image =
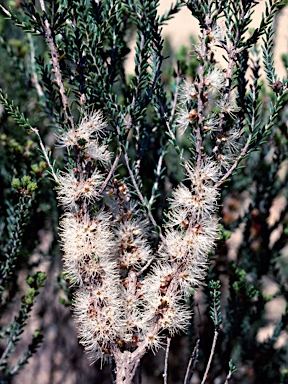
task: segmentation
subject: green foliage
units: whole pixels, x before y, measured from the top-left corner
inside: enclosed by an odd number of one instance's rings
[[[15,365],[8,367],[9,356],[14,352],[17,343],[21,340],[21,336],[27,323],[32,308],[35,302],[35,299],[43,285],[47,275],[43,272],[37,272],[32,276],[28,276],[26,281],[29,286],[25,294],[21,299],[21,306],[18,313],[10,324],[2,329],[0,335],[1,339],[6,340],[6,345],[0,360],[0,382],[3,383],[10,382],[13,376],[17,375],[20,370],[23,369],[24,365],[28,363],[28,359],[35,353],[42,341],[43,336],[40,330],[35,330],[31,342],[28,346],[26,351],[23,352],[21,357]]]
[[[221,308],[220,304],[221,290],[221,286],[220,281],[215,281],[211,280],[209,284],[210,294],[210,299],[211,301],[209,313],[212,320],[216,329],[218,329],[222,322]]]

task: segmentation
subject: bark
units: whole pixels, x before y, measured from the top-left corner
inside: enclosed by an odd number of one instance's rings
[[[118,350],[114,352],[114,356],[116,367],[116,379],[115,384],[132,384],[135,373],[141,359],[146,351],[146,344],[143,343],[143,345],[141,345],[133,352],[126,351],[122,352]]]

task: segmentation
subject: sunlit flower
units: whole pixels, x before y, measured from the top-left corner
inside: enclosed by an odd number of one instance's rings
[[[105,145],[100,145],[94,140],[95,141],[90,141],[85,147],[84,153],[86,158],[93,159],[91,160],[96,160],[103,164],[108,164],[110,163],[112,154],[108,151],[108,147]]]
[[[205,121],[203,129],[206,131],[210,131],[215,132],[219,131],[220,119],[217,117],[214,116],[206,119],[205,120]]]
[[[171,200],[171,208],[177,212],[178,209],[184,209],[189,214],[193,217],[199,217],[202,215],[208,215],[215,211],[217,205],[218,191],[212,186],[207,186],[203,184],[201,189],[199,186],[192,186],[191,190],[182,184],[180,184],[178,188],[174,190]]]
[[[102,287],[102,291],[106,293],[107,302],[104,304],[100,304],[95,296],[98,292],[90,291],[80,290],[75,294],[73,307],[76,320],[78,324],[78,332],[81,344],[83,345],[86,351],[90,354],[92,359],[96,360],[103,357],[104,350],[106,349],[109,354],[109,345],[115,341],[120,332],[122,324],[121,317],[121,307],[116,303],[120,303],[119,299],[108,285]]]
[[[216,154],[216,158],[220,165],[222,169],[227,170],[225,171],[229,170],[236,160],[237,156],[236,154],[230,151],[223,151],[223,152]]]
[[[211,87],[216,90],[218,91],[222,89],[224,87],[225,83],[225,77],[223,71],[219,68],[215,67],[217,68],[210,69],[206,76],[204,81],[206,86],[207,86],[209,91],[210,90],[212,89],[208,87]]]
[[[200,189],[202,185],[207,185],[212,186],[217,182],[220,176],[219,172],[219,168],[217,164],[217,163],[210,158],[206,158],[205,160],[201,161],[201,162],[200,166],[192,168],[192,166],[188,172],[188,176],[194,186],[199,186]]]
[[[171,262],[182,262],[193,263],[193,260],[199,260],[201,265],[201,260],[206,263],[205,257],[213,247],[218,233],[218,223],[216,219],[212,217],[198,219],[194,221],[187,217],[187,228],[182,230],[168,229],[165,235],[165,241],[161,250],[162,257],[167,259]]]
[[[192,84],[187,83],[189,82],[184,81],[184,83],[180,86],[179,93],[179,99],[180,103],[185,104],[190,103],[193,99],[197,98],[198,93],[197,92],[195,86]]]
[[[151,349],[154,354],[161,348],[164,348],[164,340],[165,340],[164,336],[161,336],[150,331],[150,332],[147,333],[145,340],[145,344],[146,344],[148,349]]]
[[[225,30],[218,25],[216,24],[214,24],[214,25],[212,28],[210,33],[209,34],[210,43],[211,45],[215,45],[218,43],[223,43],[225,40]]]
[[[60,233],[63,251],[64,251],[63,259],[65,268],[72,280],[82,285],[86,278],[93,279],[103,275],[113,280],[117,280],[119,274],[114,256],[115,243],[112,232],[110,231],[109,224],[110,216],[104,213],[99,213],[97,218],[93,220],[84,219],[80,219],[76,216],[72,214],[66,214],[62,219],[60,223]]]
[[[103,121],[103,117],[101,111],[93,111],[95,112],[85,114],[81,120],[79,125],[75,130],[61,131],[59,135],[57,136],[60,146],[67,147],[71,147],[78,144],[81,139],[88,143],[92,139],[99,136],[99,134],[103,132],[104,128],[106,127],[106,123]]]
[[[148,242],[146,238],[147,234],[148,224],[145,220],[131,218],[129,220],[119,223],[115,230],[116,240],[118,244],[118,261],[122,269],[123,268],[128,268],[132,266],[136,268],[140,268],[151,256],[151,251]]]
[[[65,206],[70,209],[75,208],[79,199],[89,202],[95,201],[99,196],[99,190],[103,182],[103,177],[96,169],[91,176],[86,179],[78,180],[76,176],[72,170],[71,171],[64,173],[58,177],[60,184],[57,188],[58,198],[61,204]]]
[[[195,112],[191,113],[191,110],[186,107],[188,106],[183,105],[178,111],[176,121],[176,125],[179,130],[180,134],[183,134],[187,129],[190,124],[195,121],[197,117]]]
[[[241,136],[239,131],[238,130],[234,128],[229,131],[221,133],[220,132],[216,134],[216,145],[220,145],[225,148],[226,151],[229,151],[233,153],[237,152],[239,149],[239,145],[238,141]]]
[[[157,315],[159,324],[163,330],[168,330],[171,336],[180,331],[186,331],[192,314],[188,307],[183,304],[178,302],[179,298],[174,294],[170,294],[164,295],[158,294],[158,300],[155,306],[155,317]]]
[[[234,96],[229,96],[231,97],[227,99],[221,98],[217,103],[217,104],[221,111],[221,113],[227,114],[234,118],[236,118],[235,113],[239,112],[241,108],[237,106],[236,101]]]

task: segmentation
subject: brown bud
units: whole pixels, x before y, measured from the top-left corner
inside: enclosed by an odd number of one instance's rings
[[[198,113],[195,109],[191,109],[188,115],[188,119],[191,121],[195,121],[198,117]]]
[[[279,92],[283,86],[283,83],[279,80],[278,80],[274,82],[272,86],[273,91],[277,94],[278,92],[279,94]]]

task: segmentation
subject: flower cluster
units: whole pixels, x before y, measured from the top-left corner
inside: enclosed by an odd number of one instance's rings
[[[58,141],[69,150],[73,147],[81,156],[81,166],[75,169],[69,169],[59,176],[58,197],[66,211],[61,221],[60,232],[64,254],[63,259],[64,267],[71,282],[78,287],[74,300],[74,310],[79,326],[79,334],[82,343],[95,359],[115,354],[115,350],[136,348],[141,345],[156,351],[162,344],[162,331],[168,330],[172,335],[176,332],[187,328],[191,314],[189,310],[183,303],[183,297],[191,293],[191,289],[200,284],[204,277],[208,253],[213,246],[217,235],[217,221],[213,216],[217,202],[218,193],[214,186],[218,179],[219,168],[215,162],[210,159],[203,160],[200,167],[188,168],[187,175],[191,187],[182,184],[174,191],[170,201],[171,206],[167,216],[167,225],[166,232],[159,244],[158,249],[152,249],[149,240],[151,236],[149,222],[143,216],[133,201],[125,183],[116,179],[108,181],[107,187],[103,189],[104,175],[100,170],[103,163],[109,166],[110,156],[107,147],[100,144],[104,126],[102,118],[98,112],[84,117],[74,132],[65,132]],[[103,209],[96,208],[94,204],[103,199]],[[154,261],[148,273],[147,267]]]
[[[59,176],[58,197],[66,212],[62,218],[60,225],[60,233],[64,254],[63,259],[64,267],[71,282],[78,287],[74,300],[74,309],[79,326],[79,335],[83,344],[92,355],[94,359],[102,358],[111,344],[115,343],[121,328],[122,312],[121,300],[119,296],[120,278],[119,270],[114,256],[114,249],[118,246],[111,228],[112,214],[101,210],[93,214],[89,210],[90,205],[100,199],[100,189],[104,181],[104,177],[97,167],[97,163],[109,165],[110,159],[110,153],[105,146],[100,144],[100,137],[105,126],[100,112],[95,112],[90,115],[85,115],[75,131],[63,132],[59,138],[59,143],[70,151],[72,147],[81,154],[82,166],[74,169],[69,169]]]
[[[219,173],[219,168],[215,162],[210,159],[202,162],[199,168],[189,169],[188,175],[191,186],[187,187],[182,184],[174,191],[170,203],[170,209],[167,215],[167,226],[165,235],[159,249],[159,259],[155,264],[150,274],[142,282],[143,301],[149,309],[146,314],[146,318],[154,319],[151,324],[155,324],[157,318],[158,331],[167,330],[173,335],[176,331],[185,330],[188,326],[191,315],[188,308],[181,301],[185,296],[190,295],[194,287],[198,286],[204,280],[208,254],[213,247],[218,233],[218,224],[217,219],[213,217],[217,204],[218,191],[215,186]]]
[[[231,87],[234,62],[234,56],[229,56],[231,51],[226,42],[225,31],[216,24],[210,27],[208,22],[206,28],[202,30],[203,35],[201,41],[201,45],[195,47],[195,52],[200,63],[198,75],[192,84],[185,80],[179,89],[178,112],[176,120],[176,125],[181,135],[190,127],[191,133],[194,138],[198,135],[198,151],[203,147],[206,135],[214,146],[211,155],[216,162],[220,165],[221,171],[227,172],[235,162],[240,151],[239,140],[242,134],[239,130],[237,123],[233,125],[233,120],[237,119],[237,113],[241,110],[237,104],[237,96]],[[227,68],[222,69],[216,64],[215,60],[209,61],[214,54],[215,46],[222,46],[228,53]]]

